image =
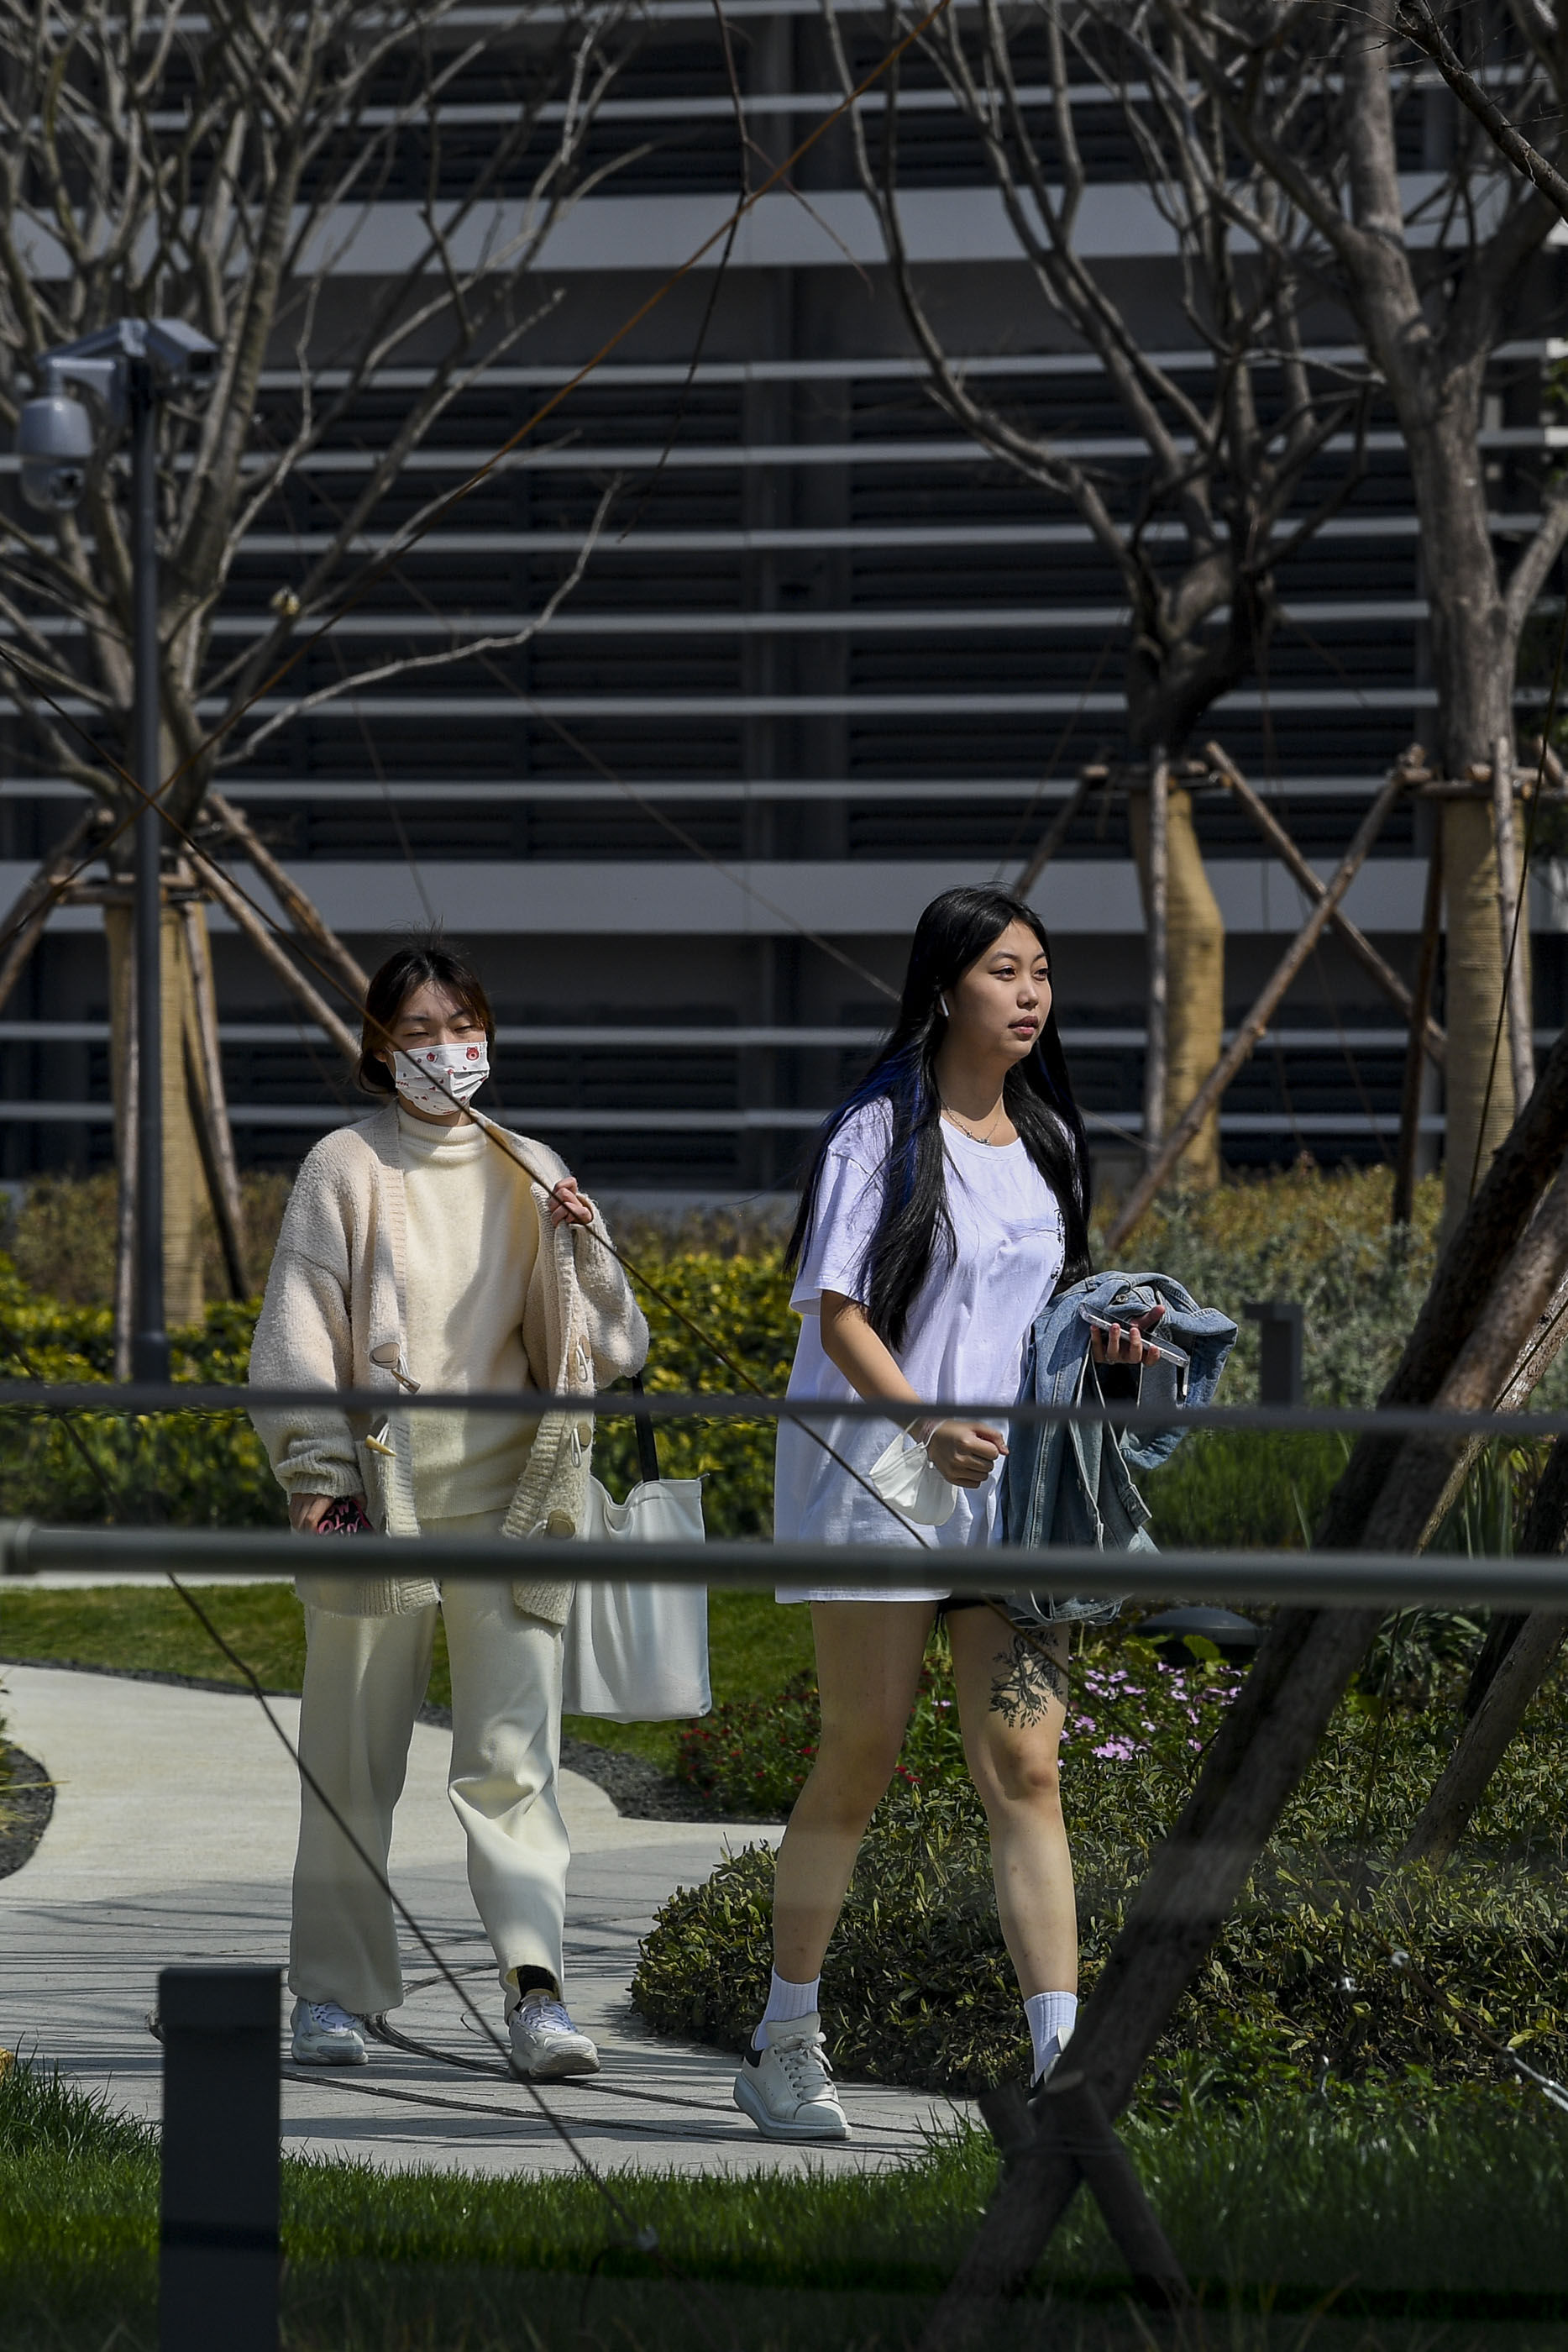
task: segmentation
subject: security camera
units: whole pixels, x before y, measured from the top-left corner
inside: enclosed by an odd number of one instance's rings
[[[61,388],[55,370],[47,371],[45,393],[22,406],[17,436],[23,497],[36,509],[57,513],[72,511],[85,494],[95,443],[93,422],[84,404]]]
[[[17,441],[23,496],[34,508],[57,514],[75,509],[85,495],[96,443],[94,418],[78,394],[86,392],[100,409],[112,438],[124,426],[133,392],[132,364],[141,362],[144,384],[150,369],[154,398],[175,387],[204,388],[214,380],[218,352],[208,338],[179,319],[122,320],[48,352],[32,363],[41,391],[21,412]]]
[[[154,319],[145,323],[145,353],[166,381],[199,387],[212,381],[218,354],[216,346],[197,330],[176,319]]]

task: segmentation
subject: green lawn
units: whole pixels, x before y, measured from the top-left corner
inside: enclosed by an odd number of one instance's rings
[[[580,2179],[380,2171],[366,2163],[284,2163],[285,2345],[359,2351],[541,2352],[541,2346],[615,2345],[620,2352],[693,2352],[694,2327],[718,2352],[732,2345],[818,2352],[905,2343],[971,2235],[994,2181],[994,2159],[982,2134],[937,2138],[909,2166],[853,2175],[614,2176],[612,2185],[632,2230],[655,2229],[661,2255],[635,2252],[591,2185]],[[1568,2308],[1568,2119],[1514,2089],[1436,2094],[1412,2084],[1395,2092],[1281,2098],[1239,2111],[1204,2105],[1131,2119],[1125,2134],[1146,2188],[1208,2312],[1191,2346],[1227,2339],[1233,2352],[1479,2352],[1483,2345],[1559,2346]],[[0,2302],[8,2352],[89,2352],[150,2344],[154,2331],[157,2157],[152,2134],[98,2111],[80,2094],[15,2065],[0,2080]],[[1039,2284],[1054,2292],[1012,2314],[999,2344],[1103,2352],[1154,2342],[1120,2306],[1127,2278],[1093,2213],[1079,2200],[1055,2241]]]
[[[37,1591],[10,1583],[0,1589],[0,1657],[37,1662],[66,1661],[124,1670],[153,1670],[236,1683],[240,1678],[178,1595],[166,1587]],[[766,1592],[714,1591],[710,1597],[711,1672],[715,1700],[768,1695],[812,1660],[807,1607],[779,1607]],[[211,1621],[269,1689],[296,1692],[301,1684],[305,1650],[302,1613],[290,1586],[272,1585],[193,1587]],[[642,1754],[667,1768],[673,1759],[680,1725],[621,1726],[570,1717],[565,1728],[577,1737]],[[450,1701],[450,1677],[444,1638],[439,1631],[429,1697],[440,1705]]]

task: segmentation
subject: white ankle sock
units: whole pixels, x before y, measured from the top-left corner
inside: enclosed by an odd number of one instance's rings
[[[770,1989],[763,2017],[753,2035],[753,2047],[758,2051],[766,2047],[768,2038],[765,2029],[772,2024],[785,2022],[813,2014],[820,2007],[820,1976],[807,1983],[795,1983],[781,1978],[775,1969],[771,1975]]]
[[[1037,2080],[1047,2063],[1063,2048],[1074,2027],[1079,2003],[1077,1994],[1064,1991],[1046,1991],[1028,1998],[1024,2005],[1033,2049],[1033,2078]]]

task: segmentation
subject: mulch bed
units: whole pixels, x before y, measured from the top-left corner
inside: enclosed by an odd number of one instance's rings
[[[54,1807],[55,1790],[45,1765],[15,1746],[0,1745],[0,1879],[19,1871],[31,1857],[49,1823]]]

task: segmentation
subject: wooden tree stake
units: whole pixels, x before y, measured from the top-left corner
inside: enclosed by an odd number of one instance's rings
[[[1409,1034],[1402,1087],[1399,1138],[1396,1160],[1390,1216],[1393,1225],[1411,1223],[1420,1136],[1420,1113],[1426,1066],[1423,1033],[1431,1027],[1430,1010],[1442,924],[1442,835],[1440,824],[1434,823],[1426,887],[1422,928],[1409,1019]]]
[[[279,902],[294,929],[311,943],[334,971],[358,1006],[361,1007],[370,977],[326,922],[305,892],[262,842],[247,818],[220,793],[209,788],[204,803]]]
[[[1315,901],[1326,895],[1327,887],[1275,816],[1216,741],[1205,745],[1206,756],[1221,782],[1241,803],[1310,899]],[[1341,905],[1334,908],[1332,919],[1344,943],[1408,1024],[1413,1018],[1413,994]],[[1437,1068],[1445,1066],[1448,1042],[1441,1027],[1431,1019],[1428,1006],[1419,1030],[1425,1051]]]
[[[1520,902],[1524,882],[1521,875],[1513,809],[1513,761],[1511,745],[1507,736],[1500,736],[1494,747],[1491,779],[1498,880],[1498,902],[1506,1014],[1516,1110],[1523,1107],[1534,1085],[1534,1060],[1531,996],[1527,910]]]
[[[1190,2309],[1193,2301],[1185,2273],[1148,2200],[1139,2177],[1085,2074],[1059,2064],[1041,2091],[1029,2101],[1016,2081],[982,2095],[977,2104],[1008,2166],[1068,2161],[1089,2188],[1131,2273],[1134,2292],[1148,2306],[1168,2312]]]
[[[1250,1054],[1282,997],[1308,958],[1366,857],[1407,780],[1398,769],[1386,781],[1359,828],[1343,860],[1225,1052],[1152,1160],[1117,1214],[1107,1234],[1107,1250],[1114,1251],[1139,1222],[1182,1153]]]
[[[1400,1861],[1422,1860],[1440,1866],[1449,1858],[1568,1635],[1568,1612],[1538,1608],[1523,1616],[1401,1851]],[[1568,1549],[1568,1441],[1560,1436],[1553,1444],[1521,1534],[1519,1551],[1533,1556],[1560,1555]]]
[[[204,883],[307,1014],[324,1029],[351,1066],[358,1064],[359,1040],[295,964],[217,860],[203,854],[200,862]]]
[[[199,905],[189,898],[178,902],[191,984],[187,1002],[184,1042],[187,1082],[192,1113],[233,1298],[243,1301],[250,1294],[245,1251],[243,1201],[224,1083],[213,971],[205,926]]]
[[[1146,1167],[1152,1169],[1160,1160],[1164,1129],[1167,1054],[1168,997],[1168,770],[1163,745],[1151,750],[1148,766],[1148,831],[1145,925],[1147,968],[1147,998],[1144,1087],[1143,1138]]]
[[[1098,779],[1092,770],[1082,771],[1074,789],[1055,817],[1012,886],[1012,895],[1024,899],[1046,869],[1065,841],[1072,824]]]
[[[10,942],[0,956],[0,1009],[5,1004],[58,899],[58,891],[102,821],[102,811],[95,804],[86,813],[42,862],[0,923],[0,936]]]

